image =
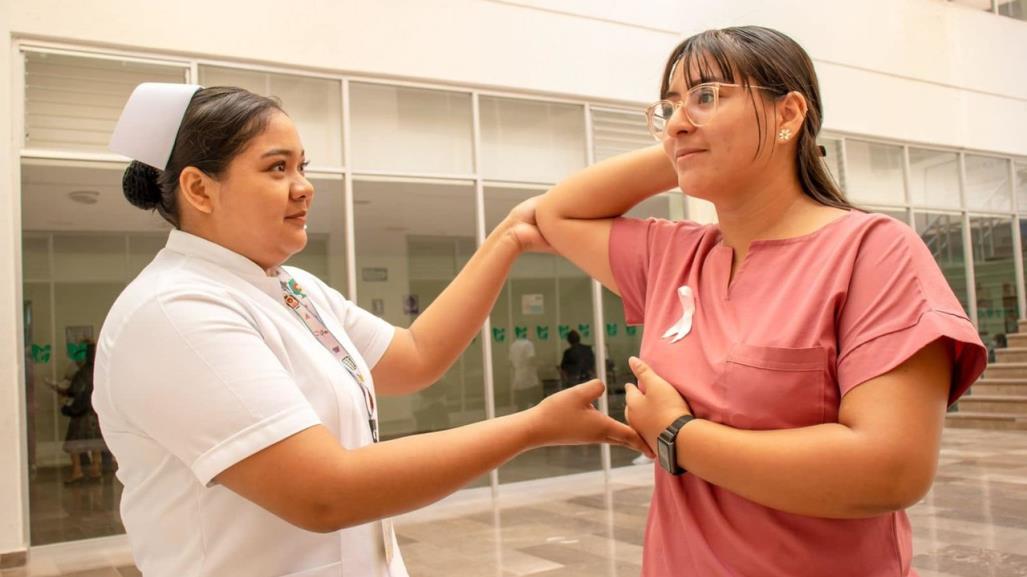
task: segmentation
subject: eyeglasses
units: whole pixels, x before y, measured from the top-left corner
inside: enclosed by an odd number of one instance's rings
[[[711,82],[697,85],[688,90],[684,98],[672,101],[668,100],[662,100],[655,103],[646,108],[645,113],[650,134],[658,141],[662,141],[666,134],[667,127],[672,117],[679,109],[683,108],[687,119],[693,126],[704,126],[709,125],[716,113],[719,100],[720,88],[725,87],[741,87],[741,84]],[[749,88],[771,90],[771,88],[749,84]]]

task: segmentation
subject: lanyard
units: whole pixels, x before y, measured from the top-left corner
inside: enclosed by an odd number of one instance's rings
[[[325,325],[313,304],[296,281],[289,276],[284,270],[279,269],[277,276],[282,289],[284,303],[307,327],[318,341],[338,360],[360,387],[363,396],[368,417],[368,423],[373,440],[376,444],[379,440],[374,397],[367,385],[364,377],[354,359],[349,353],[344,346]]]

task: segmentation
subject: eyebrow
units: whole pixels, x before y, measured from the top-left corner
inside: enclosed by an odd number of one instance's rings
[[[273,156],[285,156],[289,157],[293,156],[293,152],[291,149],[283,148],[279,148],[275,149],[272,149],[262,154],[261,159]],[[305,156],[305,150],[300,152],[300,156],[301,158]]]

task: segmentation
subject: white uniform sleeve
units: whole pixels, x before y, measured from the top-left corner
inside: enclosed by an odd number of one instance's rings
[[[340,320],[346,333],[369,368],[373,369],[384,354],[395,334],[395,327],[390,323],[361,308],[313,275],[302,270],[286,266],[288,272],[303,285],[316,288],[320,295],[310,292],[312,297],[321,297],[321,301],[327,301],[336,317]]]
[[[256,319],[228,295],[213,290],[208,294],[163,293],[136,310],[122,327],[111,346],[128,349],[113,359],[108,374],[110,402],[121,416],[184,462],[204,485],[209,484],[216,475],[245,458],[321,421],[258,330]],[[131,355],[127,352],[147,347],[146,354]]]

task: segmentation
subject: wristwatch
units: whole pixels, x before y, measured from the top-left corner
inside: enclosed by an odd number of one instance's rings
[[[676,443],[676,438],[681,428],[694,419],[694,416],[686,414],[673,421],[666,429],[659,434],[657,441],[657,450],[660,466],[673,475],[680,475],[687,472],[677,464]]]

